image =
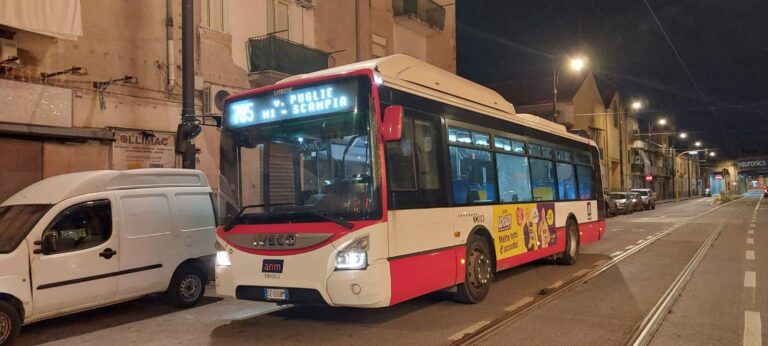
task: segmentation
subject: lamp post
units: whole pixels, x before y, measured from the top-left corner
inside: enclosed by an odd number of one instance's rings
[[[558,64],[558,60],[556,57],[553,61],[553,110],[552,120],[555,121],[557,116],[557,101],[558,91],[559,77],[562,70],[567,64],[571,70],[575,72],[579,72],[585,67],[587,62],[585,58],[579,57],[569,59],[562,64]]]

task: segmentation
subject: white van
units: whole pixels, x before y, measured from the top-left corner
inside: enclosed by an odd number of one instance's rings
[[[8,342],[18,334],[21,325],[49,318],[119,302],[158,292],[166,292],[171,302],[181,307],[191,307],[200,300],[213,267],[216,219],[212,201],[212,193],[205,176],[201,171],[176,169],[139,169],[128,171],[96,171],[67,174],[45,179],[18,192],[0,205],[0,344]]]

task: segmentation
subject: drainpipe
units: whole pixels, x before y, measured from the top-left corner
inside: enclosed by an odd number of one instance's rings
[[[172,7],[173,0],[166,0],[166,28],[167,50],[167,90],[172,91],[175,85],[176,80],[175,71],[175,61],[173,31],[173,5]]]

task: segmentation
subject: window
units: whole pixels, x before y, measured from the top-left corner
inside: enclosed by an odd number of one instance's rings
[[[373,57],[378,58],[383,57],[387,55],[386,53],[387,41],[385,37],[376,34],[372,34],[372,53]]]
[[[576,166],[576,169],[579,187],[579,193],[580,199],[585,200],[589,200],[594,198],[593,189],[593,172],[591,167],[583,166]]]
[[[589,154],[585,152],[576,152],[575,155],[575,162],[578,163],[582,164],[591,165],[591,159]]]
[[[472,131],[472,141],[475,146],[483,147],[487,148],[490,147],[490,135],[487,133],[478,132]]]
[[[555,164],[551,161],[531,158],[530,160],[533,201],[549,201],[554,200],[555,192]]]
[[[512,140],[508,138],[502,137],[494,137],[494,147],[498,150],[510,151],[516,153],[525,154],[525,144],[524,142]]]
[[[446,206],[447,198],[441,183],[441,173],[438,169],[438,159],[440,148],[438,144],[440,132],[439,123],[434,121],[405,117],[403,121],[403,135],[400,141],[386,143],[387,164],[390,195],[388,201],[390,208],[396,209]]]
[[[543,145],[535,144],[529,144],[529,154],[534,156],[538,156],[542,157],[551,158],[553,157],[553,150],[551,147]]]
[[[558,188],[559,196],[559,200],[573,200],[577,199],[576,192],[576,178],[574,174],[574,168],[572,164],[564,163],[557,163],[556,166],[557,170]]]
[[[449,137],[449,141],[454,143],[467,144],[472,144],[472,136],[470,131],[465,129],[453,127],[449,127],[448,131]]]
[[[532,200],[531,189],[530,172],[527,157],[496,153],[498,175],[500,202],[524,202]]]
[[[450,146],[449,150],[453,185],[454,202],[457,204],[467,204],[489,202],[495,201],[495,173],[493,169],[490,152],[481,150],[457,147]]]
[[[402,125],[402,136],[400,141],[386,143],[387,160],[387,164],[390,174],[388,174],[389,182],[389,188],[394,191],[401,190],[416,190],[415,162],[413,148],[413,137],[411,123],[410,119],[405,118]]]
[[[291,2],[284,0],[267,0],[267,21],[268,31],[275,34],[277,36],[285,39],[289,39],[289,29],[290,27],[289,22]]]
[[[228,32],[228,0],[203,0],[202,5],[202,12],[201,25],[210,29],[222,32]]]
[[[112,227],[111,207],[109,200],[100,200],[80,204],[70,207],[59,214],[48,228],[43,232],[43,239],[50,238],[52,246],[53,253],[59,253],[84,249],[96,246],[107,241],[111,237]]]
[[[555,150],[556,158],[557,160],[566,161],[572,161],[572,156],[571,152],[562,150]]]

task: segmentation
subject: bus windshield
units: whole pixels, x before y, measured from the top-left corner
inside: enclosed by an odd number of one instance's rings
[[[253,206],[244,211],[236,223],[266,223],[327,221],[329,216],[347,221],[374,219],[380,214],[377,196],[379,186],[374,157],[371,125],[372,115],[368,113],[368,101],[367,96],[354,110],[308,116],[222,131],[222,192],[229,200],[223,221],[230,222],[238,213],[238,207]],[[225,183],[232,188],[225,192]]]

